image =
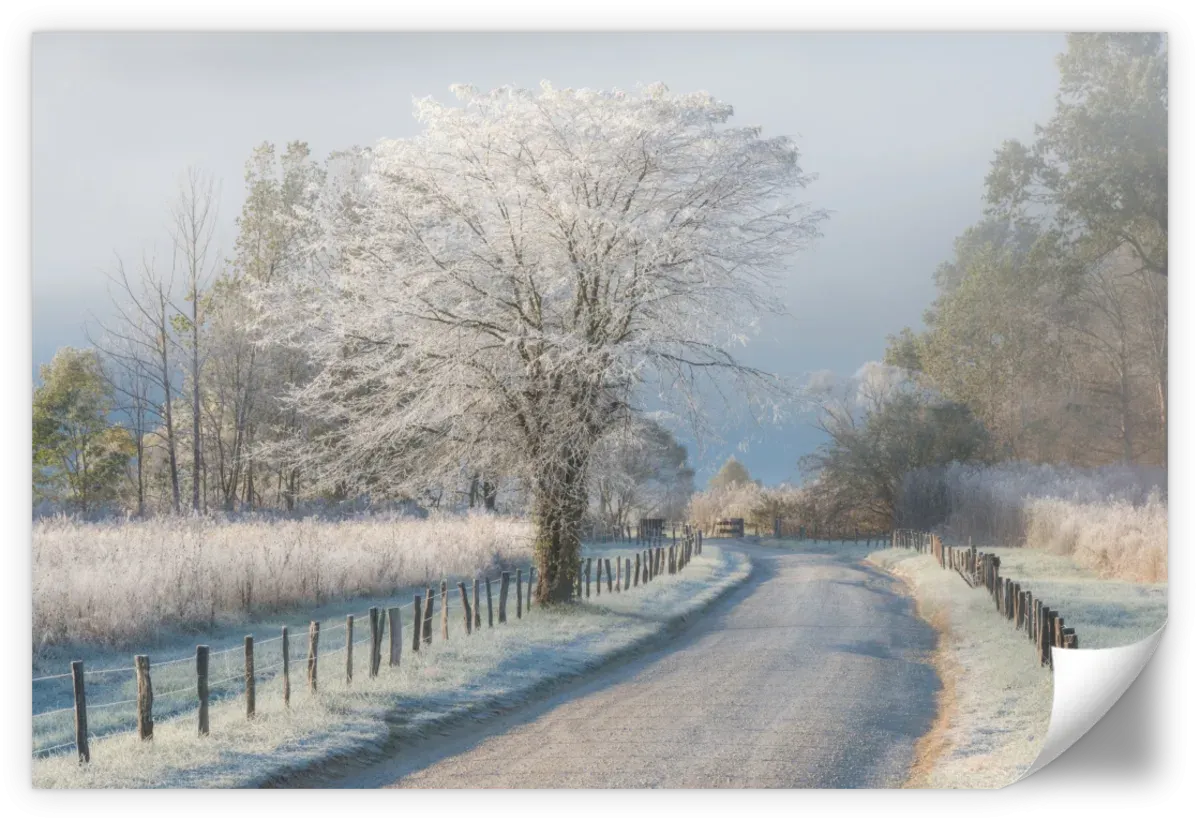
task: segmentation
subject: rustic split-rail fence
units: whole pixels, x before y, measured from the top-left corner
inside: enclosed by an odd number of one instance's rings
[[[186,698],[197,706],[184,710],[170,710],[169,723],[195,718],[197,734],[207,736],[211,731],[209,717],[210,703],[242,696],[246,720],[254,720],[259,686],[278,686],[285,709],[291,707],[293,665],[289,629],[285,625],[278,636],[260,641],[250,634],[237,646],[218,651],[199,644],[193,656],[152,664],[149,655],[135,655],[133,667],[88,671],[83,661],[71,661],[69,672],[33,678],[34,685],[52,683],[70,686],[71,706],[33,714],[34,721],[59,717],[74,721],[74,740],[33,750],[34,757],[67,754],[74,747],[82,764],[91,760],[91,743],[109,736],[135,732],[143,742],[154,739],[156,700]],[[424,594],[413,595],[411,619],[405,622],[401,603],[372,607],[365,613],[346,615],[344,625],[325,625],[326,640],[322,646],[322,621],[311,621],[307,633],[305,663],[297,666],[304,677],[299,685],[315,696],[329,676],[340,677],[328,662],[344,658],[344,687],[352,687],[356,672],[364,668],[368,679],[381,675],[385,650],[389,668],[400,667],[407,629],[414,656],[426,651],[438,635],[438,642],[451,641],[451,632],[467,636],[483,629],[485,608],[487,628],[508,624],[513,588],[516,620],[530,616],[536,568],[505,570],[495,579],[484,579],[481,591],[480,579],[427,587]],[[687,527],[673,543],[652,545],[629,556],[587,556],[581,560],[575,586],[576,598],[589,599],[647,585],[663,574],[673,575],[683,570],[703,548],[703,533]],[[117,675],[132,676],[137,690],[134,697],[88,706],[87,683]],[[99,736],[89,729],[89,718],[115,707],[133,708],[136,728],[130,730],[128,721],[107,721],[118,728]],[[322,651],[331,645],[329,633],[344,630],[344,648]],[[166,671],[171,689],[155,691],[153,679]],[[451,628],[451,606],[461,610],[461,628]],[[224,672],[218,679],[210,676],[213,661],[219,657]],[[181,688],[173,685],[187,678],[187,667],[194,663],[194,680]],[[268,664],[259,663],[264,647],[275,653]],[[439,614],[438,628],[434,628],[435,608]],[[223,692],[214,700],[214,688]]]
[[[1021,584],[1000,574],[1000,557],[990,553],[982,553],[972,545],[965,547],[947,547],[940,537],[930,532],[911,530],[897,530],[892,533],[893,547],[905,548],[928,554],[945,570],[957,573],[968,586],[986,591],[992,600],[998,613],[1012,624],[1015,630],[1025,633],[1035,649],[1035,657],[1040,665],[1053,667],[1052,647],[1064,649],[1079,649],[1079,638],[1074,628],[1067,627],[1062,616],[1028,588],[1023,589]]]

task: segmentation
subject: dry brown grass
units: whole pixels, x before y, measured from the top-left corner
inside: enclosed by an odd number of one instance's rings
[[[942,686],[936,697],[937,713],[929,730],[915,745],[913,759],[908,780],[902,785],[906,788],[930,788],[929,779],[936,765],[952,748],[949,732],[957,712],[956,687],[961,670],[950,648],[950,621],[944,609],[918,606],[918,614],[936,630],[938,638],[932,661]]]

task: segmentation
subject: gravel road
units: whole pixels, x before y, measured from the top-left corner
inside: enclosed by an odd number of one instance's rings
[[[934,645],[934,632],[914,615],[911,601],[896,592],[890,577],[845,557],[779,551],[737,544],[751,556],[756,568],[746,584],[661,649],[601,672],[542,701],[490,721],[405,747],[395,756],[338,785],[348,787],[512,788],[895,787],[906,781],[915,742],[928,729],[934,714],[938,679],[926,660]]]

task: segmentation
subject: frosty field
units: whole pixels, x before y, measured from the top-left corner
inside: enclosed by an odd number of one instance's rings
[[[173,701],[155,696],[155,740],[144,744],[128,731],[92,743],[92,764],[82,769],[71,754],[33,760],[33,782],[36,787],[252,786],[341,754],[360,754],[381,747],[391,733],[419,733],[433,724],[453,718],[482,717],[504,704],[518,701],[554,679],[579,673],[665,630],[674,619],[700,608],[749,575],[749,561],[739,554],[708,546],[678,576],[662,575],[647,586],[585,600],[581,606],[534,611],[518,622],[510,599],[509,624],[482,629],[466,637],[456,596],[450,598],[450,642],[443,642],[435,631],[434,643],[414,655],[406,645],[399,668],[383,667],[377,679],[366,677],[366,644],[356,645],[353,683],[344,681],[345,634],[330,624],[330,642],[322,625],[318,694],[310,695],[303,686],[303,658],[293,638],[291,710],[283,707],[277,668],[256,655],[257,711],[254,721],[246,721],[237,679],[211,710],[211,735],[204,739],[196,735],[192,646],[179,641],[180,663],[151,670],[156,691],[182,690]],[[404,636],[411,636],[411,592],[406,590],[392,597],[356,600],[355,604],[404,605]],[[237,673],[240,662],[235,651],[223,668],[216,666],[209,676],[218,681],[222,669]],[[611,546],[588,555],[633,555],[634,546]],[[224,634],[234,640],[255,625],[243,625]],[[325,612],[345,615],[349,602],[327,607]],[[278,636],[278,622],[273,622],[269,635]],[[111,687],[109,697],[118,695],[120,687]],[[214,651],[226,646],[213,640]]]
[[[346,520],[252,518],[227,521],[215,518],[168,519],[84,524],[72,519],[45,519],[34,522],[32,564],[34,670],[66,657],[53,648],[75,645],[153,652],[185,632],[211,635],[215,629],[304,605],[381,595],[442,578],[470,578],[502,566],[528,565],[531,537],[530,525],[517,519],[492,516],[410,518],[381,515]]]
[[[1037,664],[1033,645],[1007,621],[999,616],[986,592],[968,587],[957,574],[942,569],[929,555],[891,548],[870,554],[867,559],[907,581],[923,616],[940,630],[937,667],[944,684],[940,720],[922,760],[914,771],[913,785],[938,788],[1001,787],[1019,779],[1040,751],[1052,707],[1053,673]],[[1120,646],[1144,638],[1163,624],[1166,617],[1166,584],[1140,584],[1104,579],[1068,557],[1030,548],[979,548],[1001,557],[1001,574],[1034,591],[1078,631],[1081,649]]]

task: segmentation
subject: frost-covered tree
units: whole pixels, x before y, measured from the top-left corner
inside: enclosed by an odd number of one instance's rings
[[[192,510],[197,513],[201,511],[203,462],[202,455],[202,366],[204,357],[201,341],[204,326],[207,321],[205,289],[212,283],[220,256],[213,244],[218,217],[219,185],[212,175],[198,167],[191,167],[181,179],[177,196],[170,208],[170,230],[173,253],[173,270],[178,269],[186,286],[185,299],[187,306],[177,306],[178,312],[173,319],[177,335],[189,358],[188,378],[191,397],[192,483]]]
[[[734,110],[706,93],[673,94],[659,84],[631,93],[543,87],[539,90],[455,88],[460,105],[418,100],[419,136],[379,142],[356,173],[329,174],[316,206],[323,229],[310,268],[283,276],[262,298],[273,318],[292,318],[288,344],[303,344],[319,373],[292,398],[327,431],[310,437],[326,479],[361,485],[428,486],[442,478],[449,485],[463,470],[517,478],[529,489],[539,573],[536,599],[543,604],[569,599],[578,565],[580,527],[586,513],[589,461],[607,433],[630,420],[655,385],[657,399],[698,420],[703,403],[699,383],[712,377],[752,398],[773,387],[772,377],[741,364],[732,352],[763,313],[781,310],[772,286],[781,262],[815,236],[825,215],[795,198],[812,178],[801,170],[794,141],[730,123]]]
[[[653,419],[634,418],[630,424],[612,431],[600,444],[589,466],[599,520],[605,527],[613,528],[631,525],[639,518],[652,516],[672,520],[680,518],[694,490],[694,471],[688,463],[687,448],[678,443],[669,431]]]
[[[750,484],[754,481],[743,464],[731,455],[709,482],[709,487],[714,489],[739,484]]]
[[[277,444],[298,428],[294,409],[281,407],[275,399],[284,383],[302,383],[305,370],[302,354],[285,346],[258,344],[263,334],[254,328],[258,316],[251,297],[256,284],[269,284],[279,271],[304,263],[312,236],[312,198],[320,188],[322,170],[310,157],[307,144],[292,141],[281,154],[274,145],[265,142],[255,148],[245,167],[246,196],[239,219],[234,258],[211,287],[204,343],[206,351],[204,406],[205,463],[213,466],[222,507],[232,510],[239,502],[244,510],[259,505],[272,485],[277,489],[282,503],[291,510],[297,501],[299,474],[279,456]]]

